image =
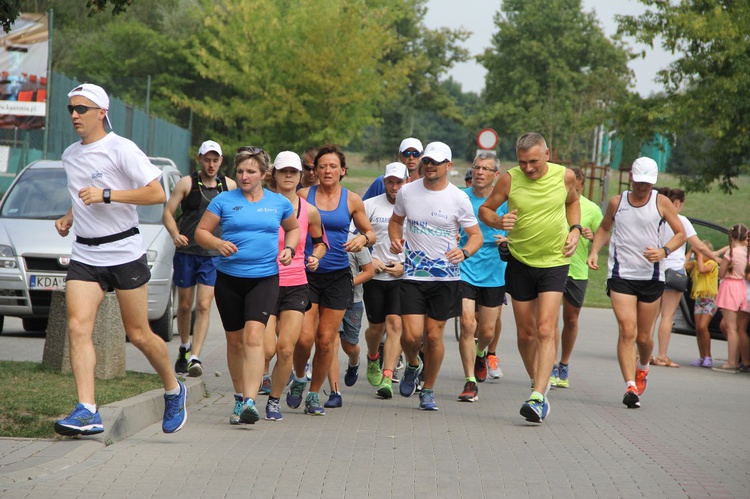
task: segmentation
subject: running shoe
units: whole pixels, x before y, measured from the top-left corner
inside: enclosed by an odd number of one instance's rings
[[[401,354],[398,359],[396,366],[395,371],[402,370],[404,367],[404,359],[403,354]]]
[[[642,370],[636,369],[636,377],[635,381],[637,394],[640,396],[644,393],[647,386],[647,378],[649,370]]]
[[[462,393],[458,397],[458,401],[470,402],[474,402],[478,400],[478,390],[477,383],[471,381],[467,381],[464,386]]]
[[[306,365],[305,372],[305,374],[308,382],[309,381],[312,379],[312,368],[311,363],[308,362]]]
[[[324,404],[324,408],[338,408],[343,406],[343,400],[340,392],[331,392],[328,399]]]
[[[229,420],[230,424],[235,425],[240,425],[240,416],[242,411],[243,405],[243,397],[236,395],[234,397],[235,402],[235,406],[233,412],[230,416]]]
[[[555,387],[557,386],[557,382],[559,375],[559,371],[558,366],[559,365],[555,364],[552,369],[549,382],[550,386]]]
[[[270,395],[272,385],[270,376],[268,374],[264,374],[258,392],[265,395]]]
[[[521,406],[520,414],[525,417],[526,420],[530,422],[540,423],[550,414],[550,405],[546,396],[542,400],[536,399],[529,399]]]
[[[66,436],[83,435],[90,435],[102,433],[104,429],[100,415],[98,410],[93,413],[87,409],[79,402],[70,414],[66,418],[55,421],[54,428],[56,433]]]
[[[325,411],[323,407],[321,407],[318,393],[308,393],[305,402],[305,406],[304,413],[316,416],[320,416],[325,415]]]
[[[503,373],[499,365],[499,358],[494,355],[487,355],[488,371],[488,376],[493,379],[499,379],[503,377]]]
[[[628,386],[627,390],[623,398],[623,403],[629,408],[640,408],[640,402],[639,397],[637,393],[637,388],[631,385],[632,386]]]
[[[266,413],[265,419],[269,421],[280,421],[283,419],[282,415],[280,411],[280,405],[278,401],[271,401],[270,398],[266,405],[265,411]]]
[[[246,424],[254,424],[261,418],[256,407],[255,403],[252,399],[248,399],[243,403],[242,410],[240,416],[240,422]]]
[[[188,359],[190,355],[190,350],[180,346],[177,359],[175,363],[175,372],[178,374],[188,374]]]
[[[164,433],[173,433],[179,431],[184,425],[187,419],[186,401],[188,392],[187,388],[181,381],[177,380],[180,390],[179,394],[173,395],[164,394],[165,404],[165,408],[162,427]]]
[[[559,374],[558,375],[556,387],[560,388],[569,388],[569,366],[567,365],[560,364],[558,370]]]
[[[706,368],[712,368],[712,358],[710,357],[705,357],[701,366],[701,367]]]
[[[367,375],[368,381],[372,386],[377,387],[381,384],[383,377],[381,368],[378,360],[368,360],[367,367]]]
[[[391,379],[392,383],[398,384],[399,382],[399,376],[398,371],[394,371]]]
[[[201,360],[196,358],[188,362],[187,368],[188,376],[191,377],[199,377],[203,375],[203,370]]]
[[[420,358],[418,367],[413,367],[407,362],[402,380],[401,380],[399,388],[400,394],[405,397],[409,397],[413,395],[417,388],[417,382],[419,378],[419,375],[422,370],[423,366],[422,360]]]
[[[347,365],[346,372],[344,378],[345,385],[351,387],[357,382],[358,378],[359,363],[355,366]]]
[[[291,408],[296,409],[301,405],[302,401],[302,397],[307,384],[303,381],[298,381],[294,379],[287,393],[286,400],[287,405]]]
[[[377,393],[378,396],[384,399],[391,399],[393,396],[393,386],[392,388],[393,382],[388,378],[384,376],[382,381],[378,388]]]
[[[433,390],[429,389],[422,389],[419,397],[420,399],[420,410],[431,411],[438,411],[438,407],[434,399],[434,394]]]
[[[475,356],[474,372],[477,382],[483,382],[486,380],[488,372],[487,356],[486,354],[483,356]]]

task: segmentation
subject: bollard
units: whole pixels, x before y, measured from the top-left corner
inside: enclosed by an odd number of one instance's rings
[[[96,356],[95,379],[107,379],[125,376],[126,359],[125,348],[126,336],[122,320],[118,301],[114,292],[108,292],[105,296],[98,310],[93,331],[93,340]],[[63,373],[71,373],[69,340],[67,333],[67,317],[64,291],[53,291],[42,363],[46,366]]]

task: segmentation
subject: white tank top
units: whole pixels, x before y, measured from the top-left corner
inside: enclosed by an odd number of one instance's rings
[[[642,255],[647,247],[658,248],[663,246],[662,238],[663,232],[661,228],[666,222],[660,213],[657,206],[657,190],[652,190],[648,202],[643,206],[635,207],[630,204],[628,198],[630,191],[623,192],[614,219],[614,226],[609,247],[608,272],[608,278],[618,278],[631,280],[654,281],[664,281],[664,270],[661,262],[651,263]]]

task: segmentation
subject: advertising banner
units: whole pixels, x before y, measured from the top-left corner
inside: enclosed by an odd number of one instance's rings
[[[0,128],[40,129],[44,127],[46,111],[49,26],[47,14],[24,13],[19,16],[9,33],[0,32]]]

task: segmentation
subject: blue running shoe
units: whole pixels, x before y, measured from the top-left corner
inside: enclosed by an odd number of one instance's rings
[[[298,381],[294,379],[287,393],[286,400],[287,405],[291,408],[296,409],[301,405],[302,401],[302,396],[306,387],[306,382]]]
[[[559,364],[559,372],[556,386],[559,388],[569,388],[569,365]]]
[[[343,403],[342,397],[340,392],[333,392],[329,395],[329,399],[324,403],[324,408],[338,408],[342,407]]]
[[[528,400],[521,406],[520,414],[528,421],[537,423],[541,423],[543,420],[549,413],[550,408],[549,403],[544,396],[543,400],[533,399]]]
[[[243,396],[234,395],[235,405],[233,412],[230,416],[229,420],[230,424],[235,425],[240,424],[240,416],[242,411],[243,401]]]
[[[345,385],[351,387],[356,383],[358,379],[358,375],[359,363],[355,366],[348,365],[344,378]]]
[[[433,390],[429,389],[422,389],[419,396],[420,400],[420,410],[431,411],[438,411],[438,407],[434,399],[434,394]]]
[[[262,379],[261,385],[260,385],[258,393],[265,395],[270,395],[271,391],[271,385],[272,387],[271,379],[269,375],[265,374]]]
[[[559,365],[555,364],[552,369],[549,382],[550,386],[555,387],[557,386],[557,382],[559,377],[559,371],[558,366]]]
[[[57,420],[54,425],[55,432],[63,436],[86,435],[90,435],[102,433],[104,429],[98,409],[94,414],[86,408],[79,402],[69,416],[63,419]]]
[[[242,410],[240,416],[240,422],[246,424],[253,424],[259,420],[260,418],[258,411],[253,400],[249,398],[243,402]]]
[[[278,401],[272,400],[271,401],[270,397],[265,409],[266,413],[265,419],[269,421],[280,421],[283,419],[280,410],[280,405]]]
[[[188,392],[187,388],[181,381],[177,380],[180,388],[180,393],[176,395],[164,395],[165,403],[165,408],[162,427],[164,433],[173,433],[179,431],[184,425],[187,419],[187,415],[186,404]]]
[[[318,393],[309,392],[307,396],[305,402],[305,406],[304,413],[316,416],[320,416],[325,415],[325,411],[323,407],[321,407]]]
[[[419,366],[415,368],[407,362],[404,373],[399,386],[400,394],[405,397],[410,397],[417,391],[417,381],[422,370],[423,366],[422,360],[419,358]]]

